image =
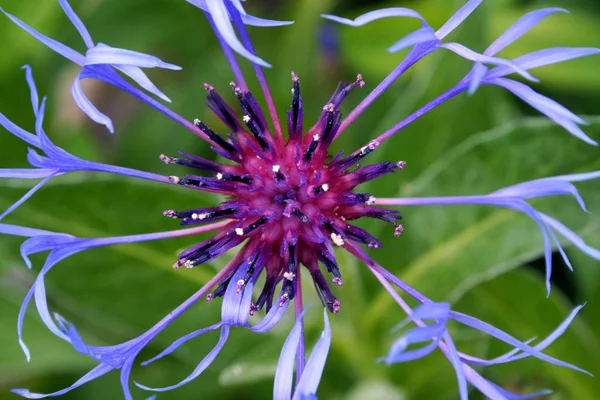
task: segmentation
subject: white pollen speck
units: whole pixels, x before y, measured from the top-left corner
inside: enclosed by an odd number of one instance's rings
[[[185,268],[192,268],[193,266],[192,262],[189,260],[188,260],[183,264],[187,267]]]
[[[198,118],[194,119],[193,123],[195,124],[193,125],[196,125],[200,123],[201,122],[200,119],[196,119]]]
[[[216,176],[218,180],[222,180],[223,178],[223,174],[221,173],[217,173]]]
[[[199,218],[199,215],[197,213],[193,213],[191,216],[191,218],[195,220]]]
[[[169,176],[169,180],[173,183],[175,184],[179,184],[181,180],[179,177],[175,176]]]
[[[367,201],[366,203],[370,205],[371,205],[375,204],[376,198],[374,196],[370,196]]]
[[[197,218],[201,220],[202,220],[208,217],[208,213],[203,213],[198,215],[197,214]]]
[[[319,134],[315,134],[313,137],[314,142],[315,141],[318,141],[320,138]]]
[[[244,115],[243,118],[242,118],[245,123],[248,123],[249,122],[251,118],[250,119],[249,115]]]
[[[341,235],[335,233],[331,233],[331,238],[335,245],[336,244],[338,246],[343,246],[345,242]]]
[[[243,279],[239,279],[241,280],[238,280],[237,285],[239,286],[243,286],[245,285],[245,281]]]
[[[296,93],[295,92],[294,88],[292,88],[291,91],[292,94]]]
[[[289,272],[285,272],[283,275],[284,278],[290,281],[292,281],[295,277],[296,275],[293,273]]]
[[[325,192],[329,190],[330,186],[330,185],[326,183],[322,185],[323,192],[324,190]]]
[[[280,171],[281,167],[278,165],[273,165],[272,170],[274,171],[272,172],[278,173]]]
[[[244,235],[244,230],[241,228],[236,228],[235,230],[236,234],[240,236]]]

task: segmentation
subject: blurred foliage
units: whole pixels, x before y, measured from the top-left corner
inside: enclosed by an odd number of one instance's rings
[[[599,350],[600,270],[597,263],[569,247],[575,271],[566,283],[560,273],[547,300],[542,275],[534,266],[542,253],[541,237],[534,222],[513,211],[482,206],[457,206],[404,209],[406,232],[397,240],[383,224],[365,223],[387,246],[372,253],[377,261],[436,300],[450,300],[457,310],[475,315],[522,339],[548,334],[576,304],[589,301],[582,314],[548,353],[600,375]],[[525,180],[600,168],[597,149],[583,144],[496,87],[483,87],[474,97],[462,95],[421,118],[387,143],[370,161],[407,159],[408,169],[365,188],[378,196],[414,196],[480,194]],[[388,54],[385,49],[418,24],[406,19],[387,19],[356,29],[328,25],[318,17],[328,11],[354,17],[374,7],[403,6],[417,9],[436,27],[461,5],[462,0],[364,1],[307,0],[287,1],[251,0],[246,5],[255,15],[297,21],[290,28],[250,28],[258,52],[276,67],[266,73],[281,114],[289,106],[290,69],[301,75],[307,121],[313,121],[339,80],[350,80],[356,72],[362,72],[368,87],[352,95],[344,107],[348,111],[397,64],[404,54]],[[178,149],[212,158],[205,144],[158,113],[103,84],[87,82],[84,89],[117,124],[114,137],[82,116],[70,97],[70,84],[77,70],[2,17],[3,56],[0,60],[0,111],[25,128],[33,127],[29,96],[20,66],[31,63],[41,93],[49,94],[47,130],[55,142],[81,157],[164,173],[173,171],[158,160],[158,153],[174,154]],[[148,244],[124,245],[84,252],[59,264],[47,278],[50,306],[73,321],[91,344],[115,344],[139,335],[188,296],[225,262],[224,258],[207,267],[175,271],[170,267],[179,251],[199,238],[180,238]],[[389,331],[404,316],[364,267],[346,254],[339,254],[346,285],[336,292],[342,303],[342,313],[331,317],[334,340],[319,393],[322,399],[456,399],[455,372],[440,354],[390,368],[375,363],[396,337]],[[202,13],[182,0],[147,0],[142,3],[113,0],[71,1],[96,41],[153,54],[183,67],[183,72],[149,71],[152,78],[173,100],[173,109],[187,118],[215,119],[204,106],[202,83],[208,80],[232,101],[226,89],[232,76]],[[5,221],[86,236],[120,235],[175,229],[174,223],[159,214],[165,209],[184,209],[214,203],[217,199],[174,188],[92,174],[72,174],[54,180]],[[18,252],[19,239],[2,237],[0,244],[0,398],[12,399],[9,388],[24,387],[44,393],[68,386],[94,364],[48,332],[32,309],[25,320],[25,339],[33,353],[28,365],[16,341],[15,326],[18,308],[35,275],[24,267]],[[515,1],[487,1],[451,38],[481,51],[514,20],[531,9],[550,5],[568,7],[573,14],[554,15],[505,51],[507,58],[547,46],[600,46],[600,8],[595,0]],[[237,330],[212,366],[196,381],[175,392],[160,394],[159,399],[206,398],[235,399],[263,399],[271,397],[273,371],[283,342],[292,323],[290,318],[263,336]],[[420,63],[388,91],[335,144],[336,149],[354,150],[459,80],[468,71],[469,63],[441,50]],[[554,390],[553,399],[594,399],[600,391],[599,380],[532,359],[484,370],[483,374],[504,387],[523,392],[547,387]],[[578,113],[598,114],[600,83],[597,56],[534,71],[542,81],[535,89],[550,94]],[[534,205],[567,223],[594,246],[600,246],[600,193],[597,181],[578,184],[593,215],[582,214],[574,200],[566,198],[537,200]],[[83,44],[55,1],[0,0],[1,6],[50,36],[83,51]],[[216,342],[216,335],[204,335],[153,366],[133,369],[134,380],[156,386],[172,384],[185,376]],[[156,354],[177,337],[218,320],[221,311],[217,302],[198,305],[152,342],[139,359]],[[63,397],[67,399],[121,399],[118,377],[114,372]],[[495,355],[505,350],[489,339],[459,328],[454,333],[458,347],[481,356]],[[11,135],[0,134],[1,166],[24,166],[25,146]],[[0,180],[0,210],[25,192],[28,182]],[[309,344],[323,327],[319,311],[306,315]],[[600,118],[590,117],[589,136],[600,140]],[[319,304],[315,294],[306,289],[307,303]],[[36,257],[33,264],[39,268],[43,257]]]

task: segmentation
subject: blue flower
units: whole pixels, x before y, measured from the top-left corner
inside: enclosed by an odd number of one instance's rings
[[[477,388],[482,394],[491,399],[527,399],[552,393],[548,389],[527,395],[516,395],[505,390],[484,378],[471,367],[474,366],[489,366],[507,363],[531,356],[552,364],[572,369],[588,374],[589,373],[575,366],[547,355],[541,352],[550,345],[564,333],[583,306],[576,307],[564,321],[549,335],[535,346],[530,346],[531,340],[521,342],[510,335],[476,318],[460,313],[452,311],[448,303],[435,303],[423,296],[420,300],[422,304],[413,310],[388,286],[387,288],[396,299],[398,303],[410,316],[400,326],[413,322],[419,326],[409,330],[393,343],[387,356],[379,360],[389,364],[412,361],[426,356],[439,348],[452,364],[456,372],[459,383],[460,395],[461,399],[468,399],[467,388],[467,382]],[[477,330],[508,344],[514,348],[508,352],[491,360],[482,359],[458,351],[455,347],[446,325],[450,319],[468,327]],[[387,279],[399,288],[406,287],[405,283],[385,272],[380,275],[377,270],[381,267],[376,266],[374,272],[381,279]],[[409,346],[421,343],[429,343],[424,346],[408,350]],[[430,324],[425,323],[429,319]]]
[[[324,311],[324,328],[305,366],[302,360],[298,365],[299,369],[296,372],[297,379],[296,380],[297,384],[292,394],[292,386],[294,367],[294,362],[300,349],[300,354],[304,355],[303,320],[303,312],[298,316],[295,324],[283,345],[274,379],[274,386],[273,399],[282,400],[303,400],[316,398],[317,389],[320,382],[330,346],[332,338],[332,334],[326,308]]]
[[[33,78],[31,68],[27,65],[22,68],[26,70],[26,79],[29,84],[33,111],[36,120],[35,127],[35,135],[17,126],[2,114],[0,112],[0,125],[10,132],[30,145],[27,158],[29,162],[34,168],[22,168],[0,169],[0,178],[43,179],[14,204],[6,210],[0,214],[0,221],[21,205],[53,177],[75,171],[95,171],[134,177],[160,182],[170,183],[169,178],[155,174],[139,171],[133,169],[114,166],[84,160],[68,153],[51,142],[43,128],[46,98],[44,97],[40,104],[35,82]],[[40,155],[35,148],[44,152],[45,156]]]
[[[239,14],[244,24],[254,26],[268,27],[288,25],[293,23],[293,21],[277,21],[259,18],[248,14],[244,9],[240,0],[217,0],[213,1],[207,0],[186,0],[201,9],[205,12],[219,39],[224,41],[228,46],[239,54],[256,64],[266,67],[271,67],[271,65],[263,60],[242,44],[236,35],[231,20],[233,15]],[[232,12],[227,11],[232,8]]]
[[[546,196],[573,195],[585,212],[585,205],[573,182],[596,179],[600,172],[549,177],[513,185],[488,194],[447,197],[377,199],[373,194],[357,192],[357,185],[405,169],[405,161],[391,161],[370,165],[363,164],[385,141],[429,111],[463,92],[474,92],[480,84],[491,84],[508,89],[582,140],[595,144],[577,125],[584,121],[552,100],[537,93],[524,84],[505,78],[515,72],[531,80],[530,69],[600,52],[596,49],[548,48],[509,61],[494,55],[526,32],[544,17],[563,10],[547,9],[531,13],[519,20],[481,55],[459,43],[442,42],[482,1],[470,0],[436,32],[416,11],[403,8],[386,9],[365,14],[354,21],[327,15],[329,19],[356,26],[384,17],[399,16],[418,18],[424,26],[392,46],[392,51],[411,46],[411,51],[385,79],[344,119],[339,106],[350,93],[365,86],[362,76],[339,87],[321,108],[321,113],[312,127],[306,124],[299,76],[292,72],[292,100],[287,116],[287,139],[284,135],[262,66],[267,64],[257,57],[245,25],[276,26],[284,22],[262,20],[246,14],[239,0],[212,1],[194,0],[189,2],[204,10],[237,80],[230,85],[243,113],[239,116],[210,84],[205,84],[208,106],[232,133],[223,136],[200,120],[188,121],[126,81],[117,71],[124,73],[149,92],[164,97],[139,69],[147,67],[176,68],[152,56],[93,43],[84,26],[65,0],[58,0],[89,48],[85,56],[43,35],[6,13],[13,21],[55,51],[83,67],[72,88],[76,102],[91,118],[112,128],[112,122],[86,99],[79,87],[80,78],[102,79],[139,99],[203,139],[225,162],[208,160],[183,151],[177,156],[160,155],[162,162],[186,168],[185,176],[166,176],[84,160],[54,145],[43,128],[45,98],[40,102],[30,68],[25,66],[35,120],[35,134],[23,129],[0,113],[0,125],[30,146],[27,158],[32,168],[0,169],[0,178],[42,179],[30,191],[1,215],[0,219],[13,211],[53,177],[75,171],[101,172],[177,185],[190,190],[221,194],[229,199],[212,207],[164,211],[164,215],[187,227],[173,231],[104,238],[80,238],[68,234],[0,223],[0,233],[26,238],[20,250],[27,267],[32,268],[30,254],[50,252],[23,303],[18,317],[18,338],[28,360],[31,355],[23,340],[24,313],[33,299],[43,322],[55,336],[71,344],[76,351],[90,357],[99,364],[68,388],[46,395],[15,388],[14,392],[29,399],[61,395],[115,369],[120,371],[124,395],[130,400],[129,375],[139,352],[172,322],[200,300],[222,298],[220,321],[185,335],[143,365],[147,365],[177,350],[182,344],[210,331],[220,330],[219,341],[183,381],[159,389],[135,382],[139,388],[157,393],[175,389],[193,380],[209,367],[228,340],[232,326],[263,334],[278,324],[293,300],[296,322],[282,348],[275,377],[274,399],[315,399],[332,338],[327,312],[341,312],[336,293],[344,283],[334,248],[339,247],[362,261],[410,318],[417,325],[395,341],[384,360],[387,364],[415,360],[439,348],[456,371],[461,400],[466,399],[468,383],[490,398],[530,398],[511,394],[483,378],[472,367],[505,363],[528,357],[584,372],[573,365],[548,356],[542,352],[563,333],[582,307],[577,307],[559,327],[540,343],[522,342],[483,321],[452,310],[448,303],[436,303],[374,262],[363,248],[376,249],[383,243],[352,221],[367,217],[392,225],[395,237],[403,232],[398,210],[382,207],[467,204],[500,206],[522,212],[538,224],[544,240],[547,286],[550,291],[551,249],[553,241],[570,268],[569,261],[556,237],[557,232],[592,258],[600,259],[600,253],[559,221],[534,209],[526,200]],[[125,243],[167,239],[211,232],[215,235],[178,254],[173,266],[191,268],[208,263],[239,246],[236,255],[210,281],[141,336],[113,346],[89,346],[74,326],[48,307],[44,277],[63,259],[88,249]],[[426,55],[444,47],[473,62],[473,69],[458,84],[348,155],[329,156],[329,148],[339,135],[397,79]],[[512,345],[513,351],[491,360],[483,360],[458,351],[446,326],[450,319]],[[305,366],[302,289],[300,274],[309,275],[325,310],[323,331]],[[233,50],[250,59],[267,106],[265,113],[249,89]],[[392,286],[392,284],[421,304],[413,311]],[[259,323],[250,324],[250,317],[264,311]],[[260,281],[263,287],[255,299],[253,290]],[[296,366],[296,387],[292,390],[294,362]]]
[[[169,98],[160,91],[150,80],[141,68],[162,68],[176,70],[182,69],[175,65],[164,62],[157,57],[129,50],[111,47],[101,43],[95,44],[83,23],[66,0],[58,0],[65,13],[80,34],[87,48],[85,55],[62,44],[40,33],[19,19],[0,8],[2,12],[16,24],[54,51],[76,64],[80,65],[82,69],[72,85],[72,95],[77,105],[95,122],[105,125],[112,134],[114,130],[112,121],[97,109],[84,94],[79,81],[86,78],[93,78],[100,79],[117,86],[126,81],[117,74],[115,70],[122,72],[145,89],[166,101],[170,102]]]

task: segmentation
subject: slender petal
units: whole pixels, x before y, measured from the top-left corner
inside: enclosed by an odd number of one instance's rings
[[[536,92],[528,86],[516,81],[504,78],[495,78],[489,82],[505,88],[560,125],[572,134],[585,142],[597,146],[597,142],[587,136],[576,124],[580,119],[571,112],[553,100]]]
[[[397,52],[415,45],[430,42],[434,42],[438,40],[433,29],[427,26],[426,26],[407,35],[390,47],[388,48],[388,52],[392,53]]]
[[[545,18],[555,13],[561,12],[568,13],[567,10],[560,8],[546,8],[534,11],[527,14],[520,19],[510,27],[487,48],[483,55],[493,56],[517,40]]]
[[[293,398],[295,400],[299,400],[307,396],[315,395],[322,375],[331,342],[331,331],[326,308],[324,311],[324,330],[321,335],[310,356],[295,391]]]
[[[220,1],[207,1],[206,6],[207,10],[211,15],[219,31],[225,40],[234,51],[256,64],[266,67],[271,67],[271,65],[260,58],[254,55],[244,47],[244,46],[239,40],[236,35],[232,25],[225,5]]]
[[[0,11],[1,11],[16,24],[31,35],[54,51],[73,62],[79,65],[83,66],[86,58],[80,53],[40,33],[16,17],[6,12],[0,7]]]
[[[230,327],[224,324],[221,329],[220,337],[218,343],[198,365],[190,375],[177,384],[161,388],[152,388],[135,382],[136,386],[148,391],[163,392],[178,388],[190,382],[200,375],[214,360],[225,344],[228,338]]]
[[[296,319],[296,322],[290,333],[286,339],[281,351],[274,379],[274,387],[273,398],[276,399],[287,400],[291,398],[292,392],[292,387],[294,364],[296,352],[300,342],[302,333],[302,313],[299,318]]]
[[[80,79],[78,76],[73,83],[71,92],[76,104],[78,105],[81,110],[93,120],[98,123],[106,126],[110,133],[114,133],[114,127],[112,122],[110,118],[98,110],[84,94],[80,83]]]
[[[353,20],[329,14],[322,14],[321,17],[330,20],[347,25],[355,27],[359,27],[379,19],[394,17],[409,17],[418,19],[424,23],[426,23],[424,18],[417,12],[411,9],[399,7],[395,7],[391,8],[387,8],[369,12],[358,17]]]
[[[483,0],[470,0],[462,7],[436,32],[436,35],[440,40],[444,38],[450,33],[459,25],[481,4]]]
[[[67,1],[68,0],[58,0],[60,5],[63,9],[65,13],[76,28],[80,34],[85,43],[88,48],[94,47],[94,43],[86,27]]]
[[[24,195],[16,202],[7,209],[7,210],[0,214],[0,221],[13,211],[20,206],[41,188],[45,184],[53,177],[54,177],[57,171],[53,174],[50,174],[37,184]]]
[[[154,56],[134,51],[112,47],[99,43],[97,46],[87,51],[85,65],[104,64],[115,65],[128,65],[145,68],[159,68],[175,70],[181,70],[181,67],[172,64],[166,63]]]
[[[69,392],[74,389],[86,383],[96,379],[104,375],[109,372],[113,369],[112,367],[104,364],[100,364],[93,369],[78,380],[72,385],[67,388],[51,393],[47,394],[43,394],[35,393],[31,392],[27,389],[20,388],[16,389],[12,389],[11,391],[16,394],[29,399],[39,399],[49,397],[57,397]]]

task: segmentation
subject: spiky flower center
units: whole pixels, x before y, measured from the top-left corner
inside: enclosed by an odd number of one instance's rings
[[[273,306],[276,288],[281,285],[279,305],[294,298],[298,289],[299,266],[303,265],[310,273],[321,300],[333,312],[339,311],[339,302],[333,294],[320,266],[324,266],[333,283],[342,286],[341,274],[336,261],[334,249],[360,243],[374,249],[382,244],[368,232],[348,222],[363,217],[375,218],[392,223],[398,236],[403,228],[396,222],[401,218],[396,211],[372,207],[375,198],[369,194],[352,191],[360,184],[404,167],[404,162],[388,162],[350,169],[379,146],[375,141],[344,158],[341,153],[329,161],[328,148],[335,137],[341,121],[340,104],[354,87],[364,85],[360,74],[355,82],[343,85],[323,108],[322,114],[313,127],[303,133],[303,106],[298,77],[293,73],[292,106],[288,113],[288,138],[274,136],[269,130],[264,115],[251,93],[231,84],[240,104],[243,114],[240,119],[209,84],[205,84],[209,107],[232,132],[225,139],[199,120],[193,121],[214,143],[213,150],[233,163],[219,163],[181,152],[182,157],[171,158],[161,155],[163,161],[182,165],[202,171],[203,175],[172,176],[170,180],[179,185],[225,195],[230,199],[214,207],[181,211],[167,210],[164,215],[182,220],[181,225],[193,225],[225,220],[229,221],[217,235],[181,253],[175,267],[185,266],[189,268],[209,262],[232,248],[244,243],[240,266],[246,273],[235,283],[239,292],[250,282],[255,282],[263,270],[267,276],[260,296],[252,304],[250,313]],[[233,271],[208,298],[224,295],[235,273]]]

